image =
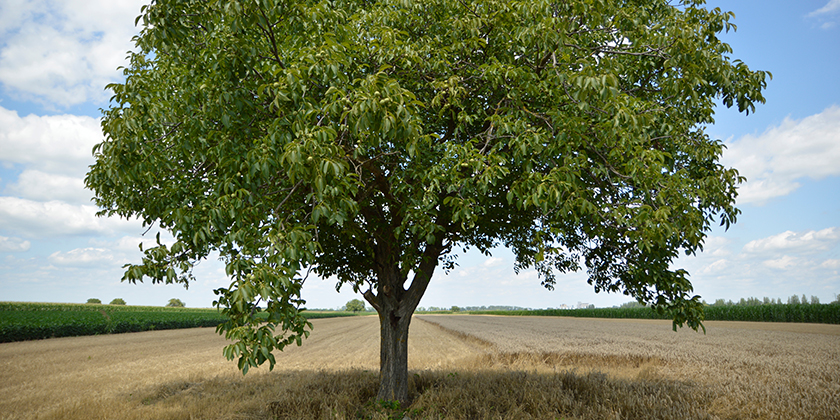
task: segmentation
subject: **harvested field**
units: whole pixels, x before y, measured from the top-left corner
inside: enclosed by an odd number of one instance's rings
[[[481,419],[563,418],[568,419],[718,419],[840,419],[840,326],[805,326],[793,324],[707,323],[707,336],[684,330],[674,334],[666,321],[474,316],[421,316],[414,319],[409,340],[409,368],[414,372],[411,386],[414,403],[406,410],[387,409],[372,402],[378,385],[378,320],[376,316],[312,320],[316,328],[303,345],[278,354],[276,370],[256,369],[243,377],[220,353],[226,341],[209,328],[67,338],[0,344],[0,419],[328,419],[384,418]]]
[[[709,414],[722,418],[791,419],[840,419],[840,325],[760,323],[713,321],[706,322],[707,334],[701,334],[685,328],[673,333],[670,321],[589,319],[546,317],[424,316],[419,318],[491,347],[488,364],[541,371],[560,371],[572,369],[582,372],[602,372],[613,378],[647,381],[674,381],[698,387],[712,399],[708,407]]]
[[[53,339],[0,344],[0,419],[68,419],[229,418],[236,418],[236,412],[256,413],[253,418],[271,418],[263,413],[266,403],[274,400],[279,390],[288,388],[288,382],[307,381],[336,382],[330,374],[340,374],[342,380],[353,381],[346,372],[354,372],[376,383],[379,364],[379,326],[377,316],[315,319],[313,332],[302,347],[291,347],[277,355],[277,367],[269,373],[267,367],[252,370],[244,378],[234,363],[223,358],[221,349],[228,342],[211,328],[201,328]],[[462,365],[466,358],[471,363],[481,351],[478,345],[466,342],[427,323],[414,321],[409,342],[410,369],[444,369]]]

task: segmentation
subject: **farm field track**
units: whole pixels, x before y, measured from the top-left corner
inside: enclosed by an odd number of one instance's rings
[[[674,334],[669,321],[528,317],[420,315],[412,322],[409,341],[409,368],[413,373],[413,418],[493,419],[540,418],[592,419],[607,418],[840,419],[840,325],[707,322],[707,335],[684,329]],[[313,319],[314,331],[301,347],[292,347],[277,355],[277,365],[272,373],[261,367],[244,376],[220,354],[226,340],[207,328],[65,338],[0,344],[0,419],[165,419],[386,418],[375,410],[356,410],[376,395],[379,342],[377,316]]]

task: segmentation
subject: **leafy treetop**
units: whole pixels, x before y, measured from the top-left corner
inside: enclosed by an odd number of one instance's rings
[[[171,232],[176,242],[146,249],[142,263],[127,266],[124,280],[190,284],[194,263],[219,253],[232,283],[217,290],[217,303],[230,319],[219,329],[236,342],[224,350],[243,370],[275,359],[270,352],[307,336],[309,325],[299,312],[301,286],[311,271],[363,293],[385,324],[406,326],[438,264],[452,269],[455,251],[472,247],[488,254],[495,246],[509,247],[516,255],[516,271],[535,268],[547,289],[556,286],[556,273],[585,270],[595,291],[621,292],[657,309],[670,311],[676,324],[699,328],[703,309],[684,270],[671,266],[676,256],[700,250],[712,222],[727,226],[736,220],[737,171],[719,164],[723,144],[703,131],[713,120],[715,100],[749,114],[763,97],[767,74],[730,57],[732,50],[717,35],[732,28],[731,13],[705,9],[701,0],[544,1],[536,0],[317,1],[239,0],[189,1],[161,0],[143,8],[142,26],[122,83],[108,86],[115,93],[101,123],[107,139],[95,148],[96,161],[86,179],[103,214],[137,218]]]

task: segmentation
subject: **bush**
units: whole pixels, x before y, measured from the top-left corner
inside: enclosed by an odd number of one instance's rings
[[[89,298],[86,303],[89,304],[100,304],[102,303],[100,299],[94,298]]]
[[[358,312],[364,311],[365,310],[365,306],[364,302],[358,299],[354,299],[346,303],[345,307],[347,311]]]
[[[115,298],[108,304],[113,305],[126,305],[126,301],[121,298]]]
[[[175,298],[171,298],[173,299],[170,299],[166,306],[167,307],[184,307],[186,306],[184,302],[179,299]]]

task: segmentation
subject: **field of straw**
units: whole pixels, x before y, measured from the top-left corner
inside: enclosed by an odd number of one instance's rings
[[[672,333],[669,322],[658,321],[516,317],[427,315],[415,317],[410,329],[409,360],[413,404],[399,408],[373,402],[378,384],[378,319],[374,316],[314,320],[314,331],[304,344],[277,355],[278,364],[272,373],[260,368],[244,376],[220,354],[226,341],[207,328],[68,338],[0,344],[0,419],[422,419],[840,419],[840,326],[709,322],[706,336],[686,330]]]

